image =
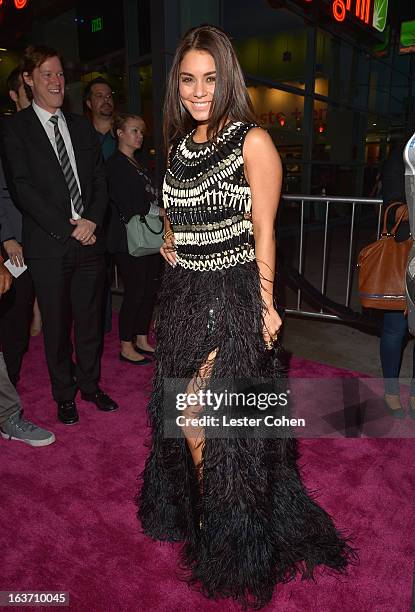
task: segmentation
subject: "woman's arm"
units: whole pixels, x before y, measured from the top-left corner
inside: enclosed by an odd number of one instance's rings
[[[164,232],[163,236],[164,242],[160,249],[160,253],[167,262],[173,267],[175,267],[177,262],[176,260],[175,247],[174,233],[169,219],[166,213],[164,215]],[[168,151],[167,160],[167,168],[170,164],[170,160],[172,148],[171,144]]]
[[[252,201],[252,218],[255,243],[255,253],[261,279],[261,294],[264,306],[263,311],[264,326],[263,333],[265,343],[275,337],[282,323],[280,318],[273,305],[273,294],[276,265],[276,244],[274,227],[280,196],[282,180],[282,167],[279,155],[268,133],[260,128],[253,128],[248,133],[245,140],[243,151],[245,166],[245,173],[251,189]]]
[[[160,252],[164,259],[173,267],[175,267],[177,262],[176,259],[175,246],[174,233],[171,226],[170,222],[167,216],[165,214],[164,219],[164,232],[163,236],[164,242],[161,248],[160,247]]]

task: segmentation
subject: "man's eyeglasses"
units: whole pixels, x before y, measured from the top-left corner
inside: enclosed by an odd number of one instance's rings
[[[99,99],[112,100],[113,97],[111,92],[111,94],[103,94],[97,93],[99,94],[92,94],[94,98]]]

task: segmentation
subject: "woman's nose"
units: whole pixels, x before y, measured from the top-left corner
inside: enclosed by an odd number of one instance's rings
[[[195,83],[194,93],[195,97],[202,97],[206,95],[206,90],[205,85],[203,80],[196,80]]]

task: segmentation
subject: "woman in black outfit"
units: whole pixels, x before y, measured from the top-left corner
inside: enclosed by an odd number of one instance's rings
[[[144,365],[151,361],[143,355],[153,354],[154,350],[148,341],[147,336],[156,297],[161,259],[159,254],[137,257],[131,256],[128,252],[126,229],[125,225],[135,214],[161,216],[165,213],[157,204],[158,191],[154,188],[148,172],[135,160],[134,153],[142,146],[145,124],[140,116],[129,114],[118,114],[114,122],[114,130],[118,143],[118,149],[106,163],[111,210],[111,216],[108,231],[108,251],[112,253],[124,285],[124,297],[119,316],[119,333],[121,345],[120,360],[137,365]]]

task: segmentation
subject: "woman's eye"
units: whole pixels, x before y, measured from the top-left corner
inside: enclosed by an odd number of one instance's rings
[[[207,81],[210,82],[215,82],[216,78],[215,76],[211,76],[207,78]]]
[[[189,83],[191,80],[191,78],[189,77],[182,77],[182,82],[185,83]]]

